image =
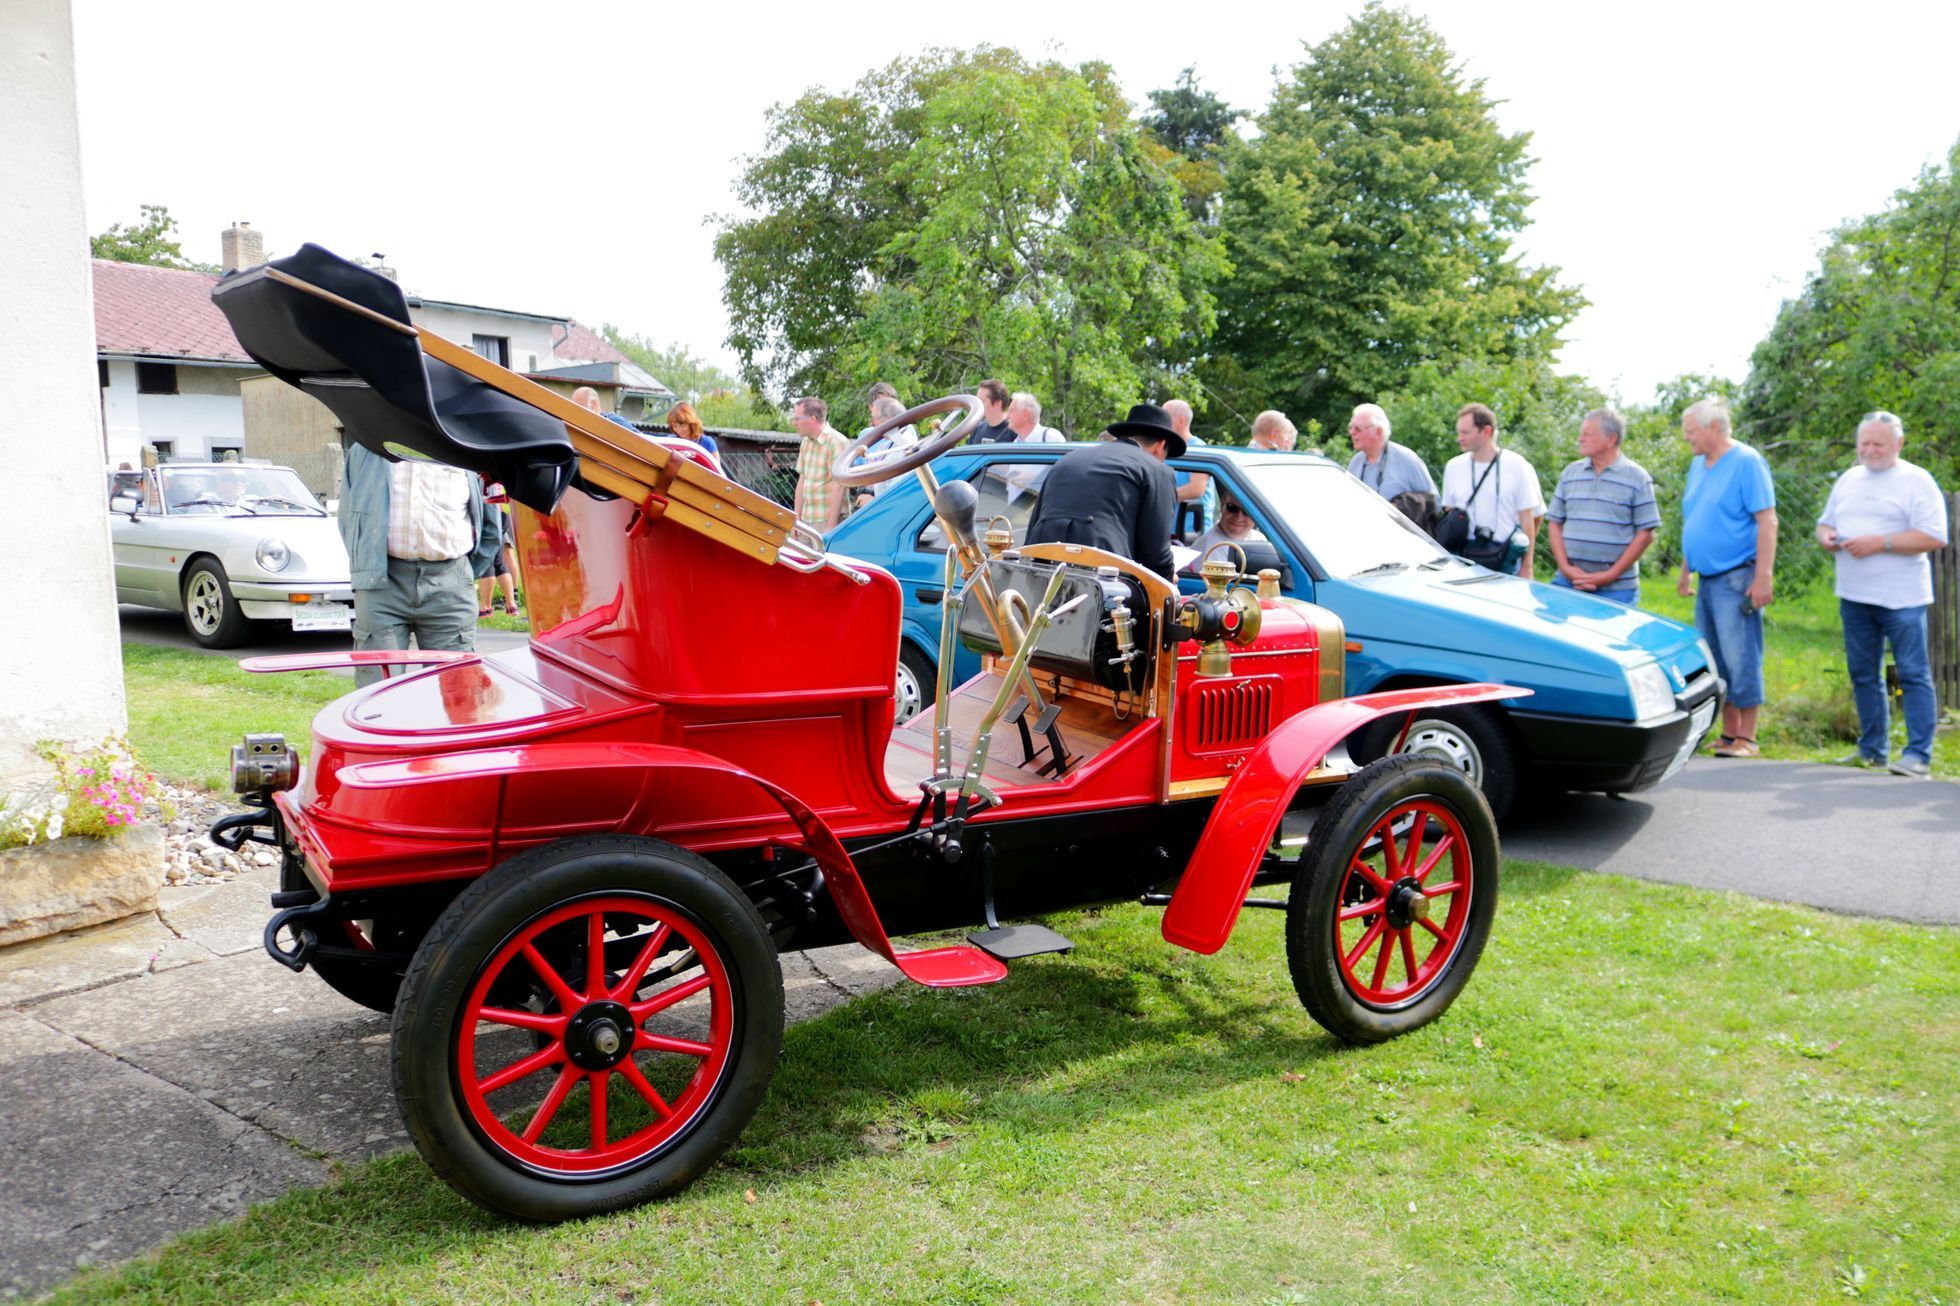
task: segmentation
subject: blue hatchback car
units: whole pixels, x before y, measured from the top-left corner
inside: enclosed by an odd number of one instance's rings
[[[1705,643],[1681,624],[1583,593],[1505,575],[1454,558],[1342,467],[1319,455],[1195,446],[1172,467],[1211,476],[1221,499],[1244,504],[1255,528],[1244,540],[1250,569],[1277,567],[1285,594],[1329,608],[1346,626],[1345,692],[1355,694],[1438,683],[1497,682],[1531,688],[1529,699],[1443,711],[1413,723],[1402,748],[1445,758],[1477,782],[1501,817],[1522,788],[1632,792],[1665,780],[1683,765],[1714,724],[1723,691]],[[889,482],[876,500],[830,533],[830,550],[883,566],[898,579],[904,595],[898,700],[901,717],[928,706],[936,678],[945,541],[918,482],[909,477]],[[933,464],[940,481],[967,480],[979,491],[981,527],[1005,516],[1019,543],[1039,496],[1041,479],[1069,445],[996,444],[956,448]],[[1369,760],[1394,744],[1393,727],[1379,727],[1351,743],[1357,761]],[[978,656],[956,649],[958,679],[979,672]],[[1182,589],[1203,589],[1196,577],[1183,575]],[[1184,533],[1195,539],[1203,523],[1190,521]]]

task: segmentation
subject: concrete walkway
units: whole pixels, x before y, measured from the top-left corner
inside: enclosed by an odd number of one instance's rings
[[[389,1084],[389,1018],[343,1000],[312,974],[293,974],[268,959],[260,944],[275,873],[268,868],[226,884],[164,890],[158,912],[99,929],[0,950],[0,1300],[44,1291],[86,1266],[122,1260],[293,1188],[327,1183],[334,1164],[410,1148]],[[899,978],[895,969],[853,944],[782,958],[790,1019],[806,1019]]]
[[[261,952],[271,870],[227,884],[166,890],[159,912],[112,927],[0,951],[0,1298],[40,1291],[87,1265],[125,1258],[295,1187],[327,1182],[332,1166],[409,1147],[389,1086],[387,1018],[346,1002],[312,975],[286,972]],[[1515,819],[1504,834],[1507,855],[1909,920],[1960,925],[1960,786],[1801,764],[1698,760],[1666,787],[1626,800],[1573,795]],[[804,1019],[898,978],[894,969],[853,945],[783,958],[791,1019]]]

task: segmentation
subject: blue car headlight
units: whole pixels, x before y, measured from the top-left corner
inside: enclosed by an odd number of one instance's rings
[[[1627,669],[1625,676],[1636,720],[1644,721],[1671,713],[1677,709],[1673,687],[1665,669],[1655,660]]]
[[[268,572],[278,572],[284,570],[291,562],[291,554],[286,544],[277,538],[269,537],[260,541],[255,552],[256,562]]]

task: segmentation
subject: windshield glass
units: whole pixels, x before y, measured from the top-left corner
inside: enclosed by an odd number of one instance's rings
[[[160,471],[166,508],[172,514],[199,515],[325,515],[325,510],[290,469],[245,465],[215,467],[164,468]]]
[[[1243,473],[1276,513],[1292,527],[1306,549],[1331,577],[1345,579],[1366,573],[1454,563],[1450,555],[1381,497],[1339,467],[1315,461],[1291,461],[1247,467]]]

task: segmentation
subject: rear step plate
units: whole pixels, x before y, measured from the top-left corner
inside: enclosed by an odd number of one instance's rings
[[[1007,961],[1045,953],[1065,953],[1073,948],[1072,941],[1042,925],[1010,925],[968,935],[970,942],[999,960]]]

